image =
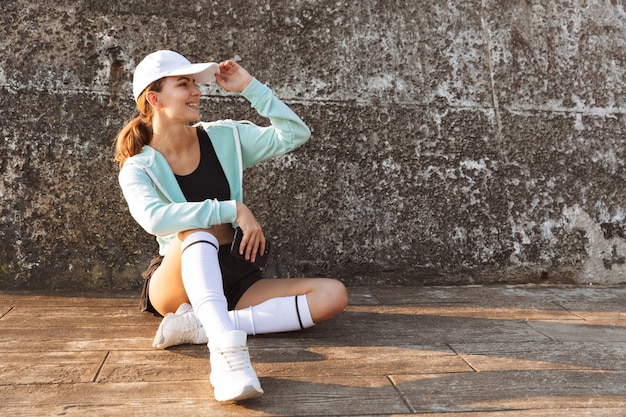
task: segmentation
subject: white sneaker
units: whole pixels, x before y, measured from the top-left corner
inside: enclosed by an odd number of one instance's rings
[[[214,388],[214,394],[217,401],[237,401],[257,397],[263,394],[259,379],[252,367],[246,342],[247,335],[245,331],[236,330],[221,334],[218,340],[213,340],[209,343],[211,368],[210,381]]]
[[[208,341],[205,331],[190,304],[184,303],[177,309],[176,313],[167,313],[160,324],[153,342],[153,346],[157,348],[164,349],[171,346],[183,344],[206,344]]]

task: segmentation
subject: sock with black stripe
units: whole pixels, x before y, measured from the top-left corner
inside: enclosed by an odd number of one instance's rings
[[[197,317],[201,323],[210,341],[214,338],[228,331],[236,330],[229,316],[227,301],[224,294],[221,270],[219,265],[218,252],[219,243],[215,236],[207,232],[193,232],[181,244],[182,281],[191,305]]]
[[[315,324],[312,319],[307,300],[305,295],[280,297],[270,299],[262,303],[244,309],[229,311],[231,321],[238,330],[244,330],[249,335],[283,332],[299,330],[311,327]]]

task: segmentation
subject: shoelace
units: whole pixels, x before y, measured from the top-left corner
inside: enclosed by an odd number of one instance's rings
[[[233,348],[229,348],[223,349],[218,352],[220,357],[225,361],[228,366],[229,370],[233,371],[248,368],[250,365],[249,356],[247,347],[235,347]]]

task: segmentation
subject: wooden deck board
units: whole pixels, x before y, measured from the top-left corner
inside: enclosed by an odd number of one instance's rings
[[[211,373],[207,346],[178,346],[163,351],[150,346],[160,318],[138,312],[136,294],[122,295],[0,293],[0,415],[25,416],[75,415],[120,416],[216,415],[225,416],[395,416],[416,414],[438,417],[626,416],[626,289],[618,288],[499,287],[417,288],[381,287],[350,288],[350,305],[339,317],[301,332],[249,337],[251,357],[266,394],[259,398],[237,404],[215,403],[207,376]]]

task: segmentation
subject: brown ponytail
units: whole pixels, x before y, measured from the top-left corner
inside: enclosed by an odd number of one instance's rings
[[[149,85],[140,95],[137,100],[137,107],[139,111],[139,116],[133,119],[120,130],[115,139],[115,154],[114,161],[119,163],[120,169],[127,159],[141,152],[143,146],[149,144],[153,136],[152,122],[154,114],[151,105],[147,102],[146,95],[149,91],[155,91],[160,92],[163,84],[163,78]]]

